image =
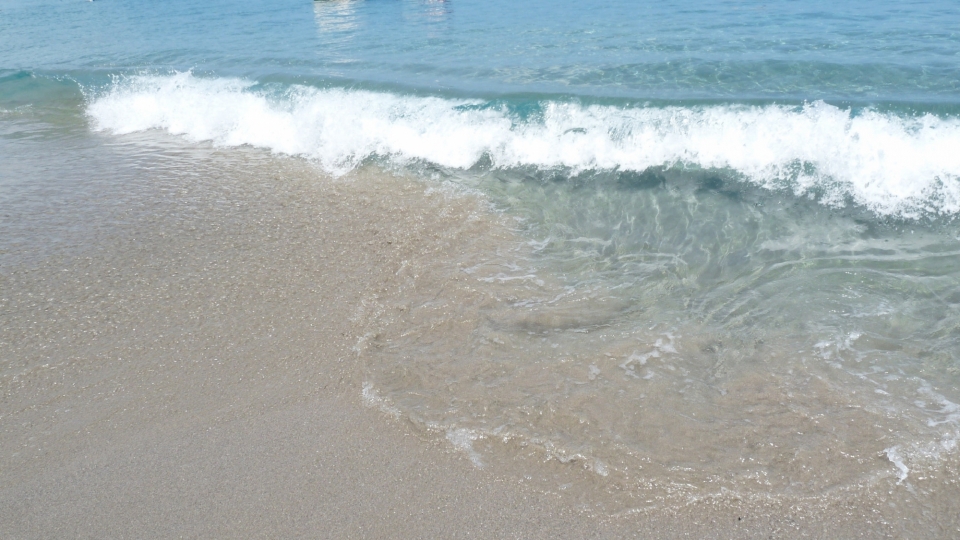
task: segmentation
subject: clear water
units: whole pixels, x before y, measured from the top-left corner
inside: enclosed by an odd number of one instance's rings
[[[956,78],[959,16],[954,4],[944,1],[882,2],[795,2],[681,1],[642,5],[634,2],[507,2],[401,1],[251,2],[213,1],[200,4],[177,1],[145,6],[123,2],[23,2],[7,0],[2,9],[0,52],[5,68],[66,73],[179,69],[262,80],[273,77],[347,84],[398,86],[430,92],[452,92],[486,96],[502,92],[549,93],[641,99],[764,100],[848,100],[853,102],[938,103],[954,105],[960,91]]]
[[[920,463],[955,454],[960,418],[960,26],[960,11],[950,2],[701,2],[635,3],[368,0],[123,3],[101,1],[5,2],[0,6],[0,130],[10,151],[18,139],[53,140],[69,132],[120,138],[159,129],[191,144],[256,147],[313,161],[333,176],[372,166],[479,193],[517,224],[520,244],[451,272],[471,282],[429,295],[431,285],[456,281],[442,269],[424,270],[415,295],[392,299],[411,307],[401,315],[371,315],[364,321],[380,334],[362,347],[371,399],[445,434],[483,464],[478,440],[521,438],[562,461],[579,460],[603,477],[703,486],[756,484],[803,494],[890,477],[903,482]],[[13,204],[43,167],[1,157],[0,204]],[[469,331],[449,332],[434,324],[437,305],[464,305]]]

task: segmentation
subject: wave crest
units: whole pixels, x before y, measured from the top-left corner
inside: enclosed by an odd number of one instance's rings
[[[879,214],[911,218],[926,214],[953,215],[960,211],[960,120],[951,117],[905,116],[869,110],[857,112],[820,102],[797,106],[706,105],[702,106],[626,107],[547,101],[539,103],[535,114],[520,114],[505,104],[343,89],[324,89],[295,85],[274,92],[241,79],[197,77],[188,72],[170,75],[142,75],[119,80],[86,106],[95,128],[121,134],[157,128],[195,140],[227,146],[251,145],[315,160],[332,174],[343,174],[372,156],[401,164],[421,160],[452,168],[470,168],[486,156],[495,168],[530,167],[579,171],[594,169],[643,171],[652,167],[686,167],[730,170],[746,181],[770,189],[788,189],[799,195],[815,194],[828,205],[842,205],[850,200]]]

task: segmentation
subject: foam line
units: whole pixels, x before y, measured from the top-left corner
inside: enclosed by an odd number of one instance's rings
[[[849,199],[880,214],[910,217],[931,213],[945,215],[960,214],[960,119],[927,115],[911,117],[868,110],[857,113],[818,101],[802,106],[712,105],[708,106],[624,107],[557,102],[542,102],[541,113],[524,119],[502,106],[493,106],[480,101],[419,97],[369,91],[292,86],[277,92],[255,89],[253,82],[236,79],[197,77],[188,72],[171,75],[145,75],[122,79],[88,102],[87,112],[95,129],[123,133],[156,129],[223,146],[251,145],[315,160],[333,174],[343,174],[373,155],[399,163],[422,160],[448,167],[468,168],[486,155],[496,167],[536,166],[540,168],[644,170],[656,166],[683,166],[736,171],[746,181],[771,189],[788,189],[799,195],[816,193],[825,204],[842,205]]]

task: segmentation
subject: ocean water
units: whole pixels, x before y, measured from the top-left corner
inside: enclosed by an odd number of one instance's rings
[[[516,234],[498,247],[466,251],[459,266],[437,267],[424,258],[398,274],[396,291],[372,294],[356,321],[368,331],[357,347],[367,401],[466,452],[478,467],[502,467],[521,454],[568,465],[604,493],[627,492],[614,507],[634,506],[650,492],[694,496],[726,489],[750,495],[814,496],[866,486],[913,490],[918,473],[957,459],[960,407],[960,10],[948,1],[752,2],[747,1],[607,2],[479,2],[463,0],[183,1],[156,3],[8,0],[0,6],[0,204],[20,217],[51,203],[42,181],[60,174],[44,165],[45,152],[75,153],[79,168],[120,158],[104,149],[119,144],[148,156],[159,143],[238,150],[250,147],[315,163],[319,182],[360,172],[414,176],[430,188],[481,198]],[[41,217],[4,222],[6,265],[15,264]]]

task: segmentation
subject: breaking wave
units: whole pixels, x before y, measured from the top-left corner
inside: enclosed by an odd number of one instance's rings
[[[120,134],[156,129],[223,146],[251,145],[315,160],[332,174],[343,174],[370,157],[401,164],[424,161],[451,168],[469,168],[484,159],[497,168],[530,167],[578,172],[588,170],[642,171],[654,167],[725,170],[750,183],[769,189],[789,190],[799,196],[816,196],[823,204],[840,206],[853,202],[881,215],[915,218],[922,215],[955,215],[960,211],[960,119],[929,114],[911,116],[873,110],[855,110],[818,102],[799,105],[612,106],[548,100],[521,106],[503,100],[493,101],[416,96],[362,90],[294,85],[274,88],[235,78],[203,78],[186,72],[169,75],[143,75],[120,79],[88,101],[87,112],[95,128]]]

